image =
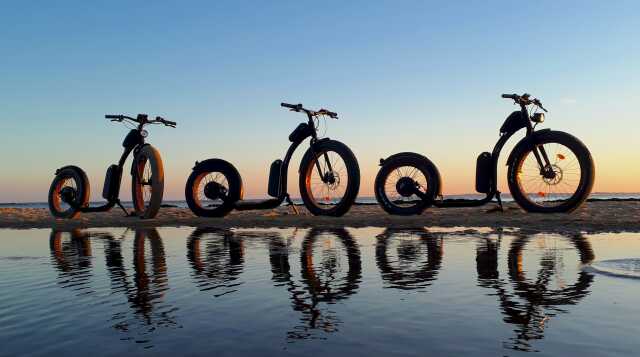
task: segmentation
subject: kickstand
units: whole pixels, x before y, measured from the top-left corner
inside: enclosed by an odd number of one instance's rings
[[[496,192],[496,196],[499,206],[499,210],[502,212],[504,212],[504,209],[503,204],[501,198],[501,192],[499,191]]]
[[[286,200],[289,206],[291,206],[295,214],[298,215],[299,213],[297,208],[292,201],[289,194],[287,193],[285,197]]]
[[[125,208],[121,203],[120,200],[117,200],[116,203],[124,212],[126,217],[130,217],[135,215],[133,214],[128,212]]]

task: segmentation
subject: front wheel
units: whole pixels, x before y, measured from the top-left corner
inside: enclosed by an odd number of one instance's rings
[[[147,219],[154,218],[157,214],[160,208],[162,202],[164,185],[164,174],[163,165],[160,154],[155,148],[150,145],[144,145],[137,154],[133,163],[132,192],[132,196],[133,206],[136,214],[142,218]]]
[[[347,212],[355,201],[359,190],[360,180],[359,165],[353,153],[346,145],[334,140],[317,141],[307,152],[300,163],[299,189],[302,199],[306,207],[313,215],[342,216]]]
[[[589,197],[594,181],[594,164],[590,153],[586,146],[578,139],[567,133],[556,131],[549,131],[537,137],[534,145],[518,145],[512,154],[515,159],[511,163],[508,170],[508,185],[514,200],[524,209],[529,212],[548,213],[570,212],[576,209]],[[538,162],[537,155],[543,163],[542,167]]]

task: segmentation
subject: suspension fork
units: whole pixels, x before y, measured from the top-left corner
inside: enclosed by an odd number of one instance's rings
[[[549,158],[543,145],[534,145],[533,148],[533,152],[540,169],[540,173],[543,174],[545,173],[545,169],[550,167],[551,165]],[[538,150],[540,151],[538,154]]]

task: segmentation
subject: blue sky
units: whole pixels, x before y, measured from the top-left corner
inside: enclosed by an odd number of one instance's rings
[[[6,2],[0,5],[0,69],[0,120],[3,129],[0,201],[44,201],[55,168],[76,163],[88,172],[95,198],[99,197],[105,168],[118,159],[126,129],[103,119],[104,113],[156,113],[179,123],[178,129],[151,127],[149,140],[164,154],[168,199],[183,199],[183,185],[194,161],[219,156],[235,163],[243,176],[248,196],[265,196],[269,162],[283,155],[288,145],[287,136],[303,118],[279,108],[280,101],[301,102],[310,107],[326,107],[340,113],[340,120],[328,122],[327,136],[346,142],[358,156],[363,176],[361,194],[370,195],[378,158],[400,151],[418,151],[430,157],[442,169],[447,193],[473,192],[474,157],[493,146],[502,121],[515,107],[498,96],[504,92],[529,92],[541,98],[551,112],[544,126],[573,133],[589,146],[597,162],[596,191],[638,191],[639,125],[635,108],[640,90],[640,3],[636,1],[435,2],[419,1],[288,1],[118,2],[91,3],[70,1],[56,2]],[[294,175],[303,150],[298,150],[289,182],[293,196],[298,196]],[[129,197],[129,186],[123,186],[123,197]]]

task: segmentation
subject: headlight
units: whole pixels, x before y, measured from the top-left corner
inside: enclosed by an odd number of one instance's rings
[[[148,132],[145,130],[141,130],[140,133],[143,138],[146,138],[148,136]]]
[[[545,117],[544,113],[534,113],[532,117],[531,116],[531,121],[536,123],[540,123],[544,122],[545,118]]]

